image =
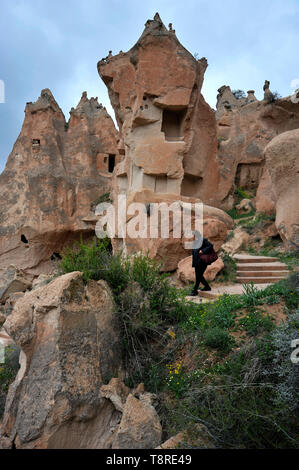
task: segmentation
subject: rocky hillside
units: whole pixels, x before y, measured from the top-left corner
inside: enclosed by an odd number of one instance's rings
[[[143,34],[128,52],[112,53],[98,62],[98,73],[106,85],[120,131],[96,97],[89,100],[85,91],[77,107],[71,109],[68,122],[49,89],[44,89],[36,102],[26,104],[24,123],[0,179],[0,449],[90,448],[94,449],[233,448],[299,448],[298,421],[299,367],[291,342],[299,337],[298,288],[299,207],[297,194],[299,167],[299,104],[290,97],[278,99],[264,82],[264,100],[258,101],[251,89],[245,97],[226,86],[220,87],[216,111],[210,108],[200,93],[208,60],[196,58],[181,45],[171,24],[167,29],[158,14],[146,22]],[[155,203],[170,205],[176,202],[180,208],[189,205],[192,224],[197,216],[192,204],[203,203],[203,235],[212,242],[219,257],[204,273],[214,289],[195,298],[188,297],[195,278],[189,250],[185,249],[185,236],[175,237],[175,216],[169,217],[170,236],[162,237],[162,220],[157,221],[158,237],[150,237],[151,215]],[[118,196],[126,196],[124,224],[111,238],[97,239],[94,231],[99,217],[94,208],[101,202],[110,202],[118,210]],[[135,215],[126,210],[133,201],[141,206],[147,237],[134,237],[126,232]],[[255,284],[246,281],[254,273]],[[248,267],[251,254],[256,262]],[[264,277],[268,285],[259,285]]]

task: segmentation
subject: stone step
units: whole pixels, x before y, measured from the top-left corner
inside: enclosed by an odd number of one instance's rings
[[[272,271],[286,271],[287,269],[287,265],[283,263],[277,262],[270,262],[268,263],[237,263],[237,271],[253,271],[258,270],[267,271],[271,270]]]
[[[289,273],[289,271],[266,271],[262,270],[260,271],[254,270],[256,271],[237,271],[237,277],[282,277],[286,277]]]
[[[255,255],[235,254],[233,257],[237,263],[264,263],[277,262],[279,261],[278,258],[274,257],[259,256]]]
[[[207,291],[198,291],[198,296],[208,299],[216,299],[218,298],[220,294],[215,292]]]
[[[278,277],[271,276],[267,276],[269,277],[237,277],[236,281],[243,284],[253,282],[254,284],[261,283],[274,283],[285,278],[286,277],[276,276]]]

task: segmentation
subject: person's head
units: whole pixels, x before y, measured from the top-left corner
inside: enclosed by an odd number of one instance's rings
[[[198,230],[194,230],[192,233],[194,238],[193,239],[193,247],[196,248],[200,248],[202,245],[203,237],[201,233]]]

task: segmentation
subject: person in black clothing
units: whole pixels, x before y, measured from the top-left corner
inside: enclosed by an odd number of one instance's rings
[[[200,258],[200,254],[207,254],[211,252],[213,248],[212,243],[207,239],[202,237],[201,233],[197,231],[193,231],[194,237],[192,253],[192,265],[195,269],[196,281],[193,289],[190,296],[197,296],[198,292],[199,284],[202,283],[204,287],[201,291],[210,291],[211,289],[203,274],[207,267],[207,264]]]

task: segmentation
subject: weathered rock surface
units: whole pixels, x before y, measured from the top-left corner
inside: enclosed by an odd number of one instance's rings
[[[88,99],[84,92],[76,109],[72,109],[70,119],[68,123],[50,91],[46,88],[35,103],[26,103],[25,118],[21,132],[8,159],[5,169],[0,176],[0,195],[1,217],[0,242],[0,269],[12,264],[35,274],[51,271],[53,267],[53,259],[58,257],[59,253],[70,240],[80,239],[80,235],[88,237],[93,233],[94,225],[83,221],[90,213],[91,204],[102,194],[109,190],[111,181],[109,170],[109,155],[114,158],[118,156],[117,144],[118,134],[106,110],[94,98]]]
[[[158,236],[155,238],[150,236],[151,217],[147,216],[144,208],[144,222],[147,232],[147,236],[143,238],[131,237],[127,233],[125,238],[117,237],[112,240],[113,247],[115,251],[123,250],[129,254],[139,252],[147,253],[152,258],[156,259],[162,266],[161,271],[175,271],[180,260],[186,257],[190,250],[185,248],[185,243],[189,241],[180,235],[177,239],[174,232],[176,224],[172,213],[170,210],[169,225],[169,237],[163,238],[161,234],[162,224],[161,219],[158,220],[157,230]],[[213,244],[216,251],[220,248],[222,244],[226,239],[228,231],[233,225],[233,219],[220,209],[203,204],[203,236],[209,239]],[[147,189],[130,193],[127,199],[127,207],[132,203],[140,203],[145,206],[150,203],[159,204],[163,203],[169,207],[174,203],[178,202],[180,214],[184,203],[195,203],[200,201],[194,198],[181,197],[179,198],[172,194],[159,194]],[[132,221],[133,217],[127,216],[127,228]],[[195,219],[194,210],[191,210],[191,219],[193,223]]]
[[[28,293],[16,303],[13,311],[6,321],[4,328],[21,349],[20,362],[21,366],[15,381],[10,387],[7,398],[2,430],[1,445],[19,448],[109,448],[112,444],[113,432],[120,422],[120,414],[110,400],[103,398],[100,390],[104,381],[120,372],[121,357],[119,343],[119,329],[116,322],[114,302],[108,285],[103,281],[90,281],[85,288],[82,278],[82,273],[74,272],[57,278],[47,285]]]
[[[17,268],[13,265],[10,265],[1,273],[0,278],[0,303],[5,303],[8,298],[9,298],[11,294],[18,292],[25,292],[26,290],[31,288],[33,276],[28,275],[21,270]]]
[[[192,433],[188,433],[187,431],[183,431],[165,441],[164,443],[157,447],[157,449],[178,449],[194,447],[200,449],[206,449],[215,448],[215,444],[208,430],[205,426],[201,424],[197,424],[194,429]],[[196,437],[194,437],[194,430],[196,433]]]
[[[299,128],[299,103],[294,103],[289,96],[272,102],[266,101],[256,101],[252,89],[248,93],[248,98],[236,99],[229,87],[225,86],[219,89],[216,117],[217,121],[218,151],[217,159],[219,166],[219,183],[217,189],[221,203],[217,206],[226,210],[231,209],[234,202],[234,191],[238,186],[248,191],[256,190],[263,176],[264,156],[263,152],[267,144],[277,135],[289,130]],[[271,189],[269,187],[266,200],[262,203],[269,214],[272,210],[271,199]]]
[[[195,271],[192,265],[192,256],[189,256],[180,261],[178,265],[177,274],[178,278],[183,282],[187,284],[191,282],[195,282]],[[216,261],[207,267],[204,276],[208,281],[213,281],[218,273],[224,268],[223,260],[219,257]]]
[[[124,409],[121,421],[112,446],[113,449],[151,449],[156,447],[161,443],[162,429],[159,418],[153,406],[145,400],[137,399],[131,393],[127,399]]]
[[[110,400],[114,405],[117,410],[123,412],[126,401],[130,392],[130,389],[124,385],[120,378],[112,378],[108,384],[101,387],[101,392],[102,396]]]
[[[244,243],[245,246],[250,238],[249,234],[240,227],[236,227],[233,231],[232,237],[227,240],[222,246],[221,249],[225,252],[232,255],[239,251]]]
[[[274,138],[267,146],[264,151],[265,159],[265,170],[268,181],[267,185],[264,183],[259,189],[257,195],[257,207],[260,211],[263,207],[263,200],[269,200],[269,195],[268,187],[271,187],[271,198],[273,197],[275,204],[276,217],[275,222],[276,227],[286,247],[290,249],[296,249],[299,245],[299,209],[298,198],[299,176],[299,129],[285,132]]]
[[[213,191],[217,184],[218,164],[216,160],[217,143],[215,115],[200,93],[207,64],[206,58],[197,60],[181,45],[172,29],[167,30],[157,13],[154,20],[147,20],[143,34],[135,45],[126,53],[121,53],[115,56],[110,55],[98,63],[98,72],[108,88],[110,99],[115,111],[122,137],[125,159],[116,169],[116,193],[127,193],[146,188],[158,193],[198,197],[208,204],[214,205],[217,194]]]

